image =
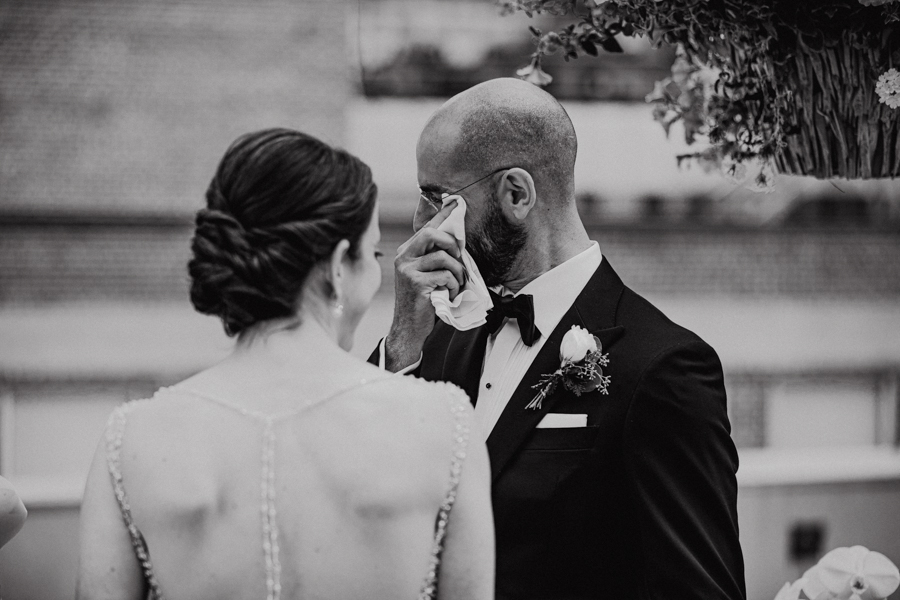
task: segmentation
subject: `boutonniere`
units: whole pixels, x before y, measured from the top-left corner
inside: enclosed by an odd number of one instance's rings
[[[534,399],[527,405],[526,409],[540,409],[544,398],[550,395],[561,382],[567,389],[579,396],[584,393],[596,390],[607,396],[611,376],[603,375],[603,367],[608,367],[609,363],[608,354],[603,354],[600,340],[582,327],[575,325],[563,337],[560,347],[561,366],[555,372],[542,376],[538,383],[531,388],[540,390]]]

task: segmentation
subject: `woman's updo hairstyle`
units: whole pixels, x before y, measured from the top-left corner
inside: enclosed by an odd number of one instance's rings
[[[350,258],[359,258],[359,240],[372,219],[377,192],[369,167],[353,155],[332,147],[310,135],[286,129],[270,129],[244,135],[236,140],[226,152],[206,192],[207,208],[198,211],[192,247],[193,256],[188,265],[191,282],[190,296],[194,307],[201,313],[220,316],[227,335],[234,336],[260,321],[295,315],[299,293],[312,267],[330,254],[341,239],[350,241]]]

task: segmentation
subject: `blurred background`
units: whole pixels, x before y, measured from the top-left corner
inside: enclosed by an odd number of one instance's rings
[[[109,411],[122,400],[143,397],[223,357],[232,346],[216,320],[193,313],[187,298],[186,267],[193,214],[203,205],[205,188],[229,142],[246,131],[273,126],[296,127],[351,150],[371,165],[379,188],[385,251],[383,287],[357,335],[355,353],[364,358],[389,326],[393,302],[392,251],[409,236],[417,194],[414,147],[423,122],[447,97],[485,79],[513,75],[534,48],[527,26],[548,24],[519,15],[504,17],[490,0],[255,0],[5,0],[0,6],[0,474],[14,483],[30,512],[24,530],[0,552],[0,585],[7,600],[53,600],[73,597],[77,562],[77,516],[87,468]],[[668,72],[675,53],[624,37],[624,53],[544,64],[555,79],[549,89],[568,109],[579,135],[578,202],[589,231],[627,284],[714,345],[724,363],[733,435],[741,453],[739,513],[749,600],[770,600],[785,581],[796,579],[829,548],[862,544],[900,563],[900,187],[897,181],[827,181],[779,176],[772,194],[757,194],[717,174],[677,168],[678,133],[668,140],[643,99]]]

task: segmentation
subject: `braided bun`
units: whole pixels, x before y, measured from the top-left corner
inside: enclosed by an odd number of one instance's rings
[[[359,240],[372,218],[377,191],[367,166],[349,153],[333,148],[309,135],[284,129],[274,129],[248,134],[238,139],[227,151],[207,192],[207,208],[198,211],[192,247],[193,256],[188,265],[191,282],[191,302],[200,313],[220,316],[227,335],[236,335],[258,322],[295,315],[301,289],[312,267],[330,255],[339,240],[346,239],[351,243],[350,257],[357,257]]]

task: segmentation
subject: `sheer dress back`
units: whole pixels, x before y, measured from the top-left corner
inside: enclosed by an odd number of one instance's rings
[[[145,536],[135,523],[126,487],[127,477],[122,470],[122,448],[129,414],[141,404],[174,394],[204,402],[254,423],[259,440],[259,480],[245,483],[258,489],[258,537],[246,540],[247,544],[258,544],[264,567],[266,600],[280,600],[282,596],[282,544],[279,511],[285,509],[278,499],[277,484],[279,471],[290,467],[292,458],[278,455],[278,435],[281,424],[302,419],[307,411],[330,402],[364,386],[377,383],[364,381],[342,390],[315,404],[280,413],[268,414],[251,410],[181,387],[160,389],[151,399],[128,402],[114,410],[109,419],[106,436],[107,463],[115,495],[137,559],[141,566],[150,600],[165,599],[166,583],[159,581]],[[443,396],[454,419],[454,431],[446,472],[446,490],[436,515],[431,548],[418,597],[422,599],[436,599],[442,549],[449,517],[455,500],[469,437],[469,401],[464,392],[450,384],[420,382],[428,397],[422,401],[434,401]],[[263,598],[263,590],[259,589],[259,597]]]

